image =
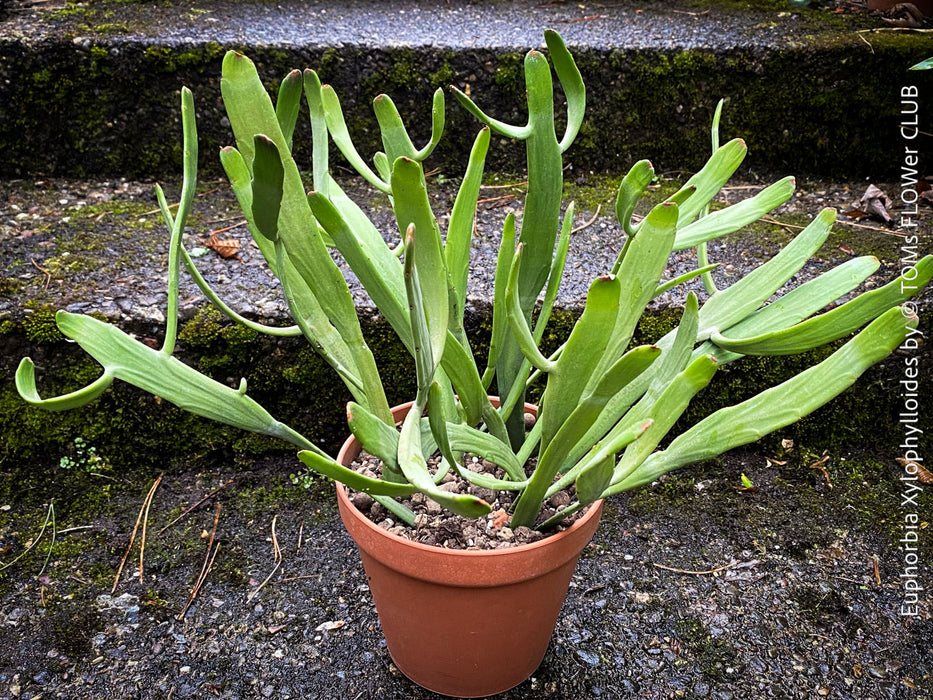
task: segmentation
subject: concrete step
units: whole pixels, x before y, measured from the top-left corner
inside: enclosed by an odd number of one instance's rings
[[[164,332],[167,236],[157,211],[152,182],[51,180],[0,182],[0,377],[0,463],[57,454],[78,434],[91,434],[136,461],[188,450],[213,450],[219,445],[235,445],[236,450],[254,454],[271,447],[187,415],[121,384],[88,410],[55,414],[29,410],[14,393],[11,378],[21,357],[29,355],[37,362],[43,396],[75,390],[100,373],[80,350],[63,342],[54,325],[54,309],[101,314],[156,348]],[[252,395],[280,419],[300,426],[331,449],[345,436],[345,392],[331,369],[299,340],[276,340],[237,330],[205,312],[205,300],[185,274],[181,290],[182,333],[177,355],[233,386],[245,375]],[[239,246],[237,257],[225,258],[212,251],[196,259],[199,268],[223,299],[239,312],[270,324],[288,324],[278,284],[266,271],[258,250],[251,245],[233,195],[224,181],[204,180],[185,236],[188,249],[202,248],[212,233]],[[611,267],[623,237],[611,213],[617,178],[593,176],[568,183],[564,197],[581,203],[556,313],[545,339],[546,352],[553,350],[566,336],[591,280]],[[900,435],[897,413],[902,407],[897,388],[903,373],[902,360],[894,356],[864,377],[852,390],[793,429],[781,432],[822,445],[849,444],[896,446]],[[722,264],[714,278],[724,288],[775,253],[824,206],[846,209],[861,196],[862,184],[803,183],[794,199],[762,223],[710,246],[710,258]],[[482,193],[473,252],[467,328],[480,359],[488,340],[494,261],[506,212],[520,207],[524,185],[492,175]],[[869,289],[895,277],[900,269],[902,239],[879,225],[863,222],[856,226],[839,224],[812,262],[786,285],[789,289],[854,255],[874,254],[883,262],[880,271],[865,284]],[[752,359],[730,364],[690,411],[691,421],[782,381],[829,354],[824,351],[793,358]],[[396,404],[410,399],[414,391],[410,358],[349,273],[364,330]],[[676,322],[688,288],[704,294],[697,283],[667,291],[652,304],[639,329],[639,342],[653,342]],[[390,238],[396,227],[383,197],[351,180],[344,185]],[[443,226],[456,190],[456,181],[432,182],[433,204]],[[724,204],[749,196],[762,184],[746,180],[730,183],[718,200]],[[695,255],[687,252],[671,256],[668,279],[695,266]],[[166,436],[196,434],[199,442],[165,446]],[[679,185],[674,181],[662,181],[652,196],[661,200]],[[932,413],[924,413],[925,435],[933,435]],[[922,395],[933,402],[930,382],[923,382]],[[896,198],[897,184],[878,183]],[[177,185],[167,184],[168,198],[177,197]],[[929,230],[929,210],[923,210],[923,230]],[[923,313],[923,329],[929,332],[929,318]],[[929,291],[923,297],[924,309],[932,298]]]
[[[313,67],[339,91],[361,153],[370,155],[379,148],[369,101],[381,91],[392,95],[417,135],[428,133],[431,91],[449,84],[468,85],[473,96],[499,118],[520,123],[524,118],[522,59],[527,48],[541,46],[544,28],[559,29],[574,53],[588,86],[588,121],[567,157],[575,171],[619,173],[638,158],[651,158],[660,172],[694,170],[706,157],[711,111],[721,96],[728,99],[722,135],[744,137],[750,145],[750,165],[755,171],[828,177],[843,181],[897,176],[903,144],[899,131],[901,87],[912,85],[929,95],[933,71],[905,73],[907,67],[927,57],[930,42],[926,34],[890,30],[868,15],[840,15],[778,2],[660,2],[598,3],[505,1],[501,2],[332,0],[285,0],[275,3],[229,1],[59,3],[54,1],[15,6],[0,24],[0,171],[8,177],[43,175],[147,177],[177,172],[180,156],[178,90],[185,84],[196,92],[202,147],[202,169],[217,172],[216,149],[231,142],[218,87],[222,55],[232,47],[249,53],[271,85],[292,68]],[[456,105],[448,105],[448,135],[431,162],[453,176],[460,172],[477,123]],[[520,172],[525,165],[519,150],[496,138],[489,161],[500,171]],[[306,157],[307,133],[298,132],[298,158]],[[926,99],[922,119],[930,121]]]
[[[46,305],[82,313],[94,311],[138,331],[164,323],[165,292],[168,239],[155,196],[155,183],[122,180],[98,181],[51,179],[32,181],[0,181],[0,226],[5,244],[0,248],[0,274],[6,293],[0,301],[0,318],[21,324],[30,314],[29,306]],[[234,310],[267,323],[290,323],[278,281],[268,271],[261,254],[252,242],[236,199],[225,179],[202,180],[185,235],[186,247],[203,255],[195,260],[202,273]],[[802,184],[792,199],[761,222],[710,244],[710,260],[722,264],[713,276],[721,288],[728,286],[778,251],[825,206],[845,210],[856,205],[864,187],[857,183],[839,185],[816,181]],[[565,184],[564,200],[577,202],[576,228],[555,307],[572,312],[581,308],[593,278],[610,270],[625,237],[612,211],[619,178],[592,176]],[[526,183],[494,174],[481,191],[471,262],[468,312],[479,317],[487,317],[492,305],[494,272],[504,219],[510,211],[520,214]],[[901,254],[901,235],[874,222],[840,216],[833,233],[816,258],[787,285],[789,289],[853,255],[874,255],[884,262],[870,285],[897,273]],[[342,186],[363,208],[392,245],[398,243],[397,223],[385,197],[358,178],[341,180]],[[443,230],[460,182],[428,177],[433,206]],[[666,291],[651,304],[652,311],[680,308],[689,290],[706,297],[698,281]],[[743,180],[728,184],[716,200],[719,207],[751,197],[764,184]],[[183,273],[180,314],[184,320],[191,318],[205,301],[194,283]],[[672,255],[665,278],[669,279],[696,268],[695,252],[683,251]],[[377,312],[352,273],[341,262],[361,316]],[[666,179],[653,186],[639,212],[676,190],[682,180]],[[234,256],[226,257],[205,247],[211,235],[236,247]],[[177,196],[178,182],[162,181],[168,197]],[[929,225],[930,209],[924,209],[920,221],[925,230]],[[897,197],[897,184],[882,184],[883,189]]]

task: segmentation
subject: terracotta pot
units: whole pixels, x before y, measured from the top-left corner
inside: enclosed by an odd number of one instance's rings
[[[406,540],[376,526],[350,503],[345,486],[337,484],[338,505],[343,522],[358,546],[390,654],[397,667],[414,682],[430,690],[454,697],[480,697],[502,692],[521,683],[536,670],[544,656],[577,561],[598,525],[603,502],[596,503],[567,530],[538,542],[500,550],[448,550]],[[361,450],[360,444],[352,436],[343,446],[337,460],[349,466]],[[395,419],[402,420],[412,404],[393,408]]]

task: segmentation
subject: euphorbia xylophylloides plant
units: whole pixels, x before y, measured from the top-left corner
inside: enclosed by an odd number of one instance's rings
[[[549,358],[538,349],[555,300],[569,246],[575,205],[568,204],[561,219],[562,154],[571,146],[583,121],[586,88],[574,61],[557,32],[544,34],[550,58],[533,49],[524,59],[529,121],[520,127],[495,120],[454,87],[455,98],[484,124],[475,140],[444,237],[430,204],[423,164],[442,136],[445,110],[444,91],[434,93],[431,140],[420,149],[413,144],[392,99],[382,94],[373,103],[384,146],[369,166],[352,143],[337,95],[310,70],[291,72],[282,82],[274,107],[252,62],[234,51],[225,55],[221,88],[238,147],[222,149],[221,160],[256,243],[281,283],[295,326],[270,328],[241,317],[223,303],[198,273],[181,240],[196,185],[197,142],[192,94],[182,90],[185,161],[181,203],[174,216],[157,188],[163,216],[171,232],[168,323],[163,348],[154,351],[114,327],[89,316],[58,312],[58,327],[103,365],[103,376],[83,390],[48,400],[38,397],[32,361],[23,359],[15,381],[28,402],[53,410],[71,409],[95,399],[118,377],[197,414],[293,443],[306,466],[373,496],[410,525],[414,515],[396,499],[420,492],[457,514],[473,518],[488,513],[491,505],[474,495],[449,493],[437,485],[449,470],[486,489],[520,491],[510,525],[548,528],[592,501],[650,482],[670,470],[751,442],[810,413],[850,386],[862,372],[894,350],[917,325],[899,306],[933,277],[933,257],[921,259],[909,287],[896,280],[821,313],[824,308],[851,292],[880,266],[874,257],[853,258],[777,298],[773,297],[824,243],[836,213],[827,208],[773,258],[724,290],[715,289],[706,259],[705,243],[747,226],[792,197],[795,181],[786,177],[740,203],[709,213],[709,203],[743,161],[747,147],[737,139],[718,147],[715,124],[712,158],[678,191],[636,223],[633,211],[655,175],[648,161],[637,162],[620,183],[615,212],[626,235],[614,266],[590,285],[584,309],[566,342]],[[354,397],[347,409],[349,428],[366,450],[382,460],[382,478],[368,478],[339,463],[294,429],[279,422],[247,395],[245,380],[236,391],[175,360],[179,269],[183,263],[208,298],[227,316],[254,329],[278,335],[303,335],[334,369]],[[492,332],[487,365],[479,368],[463,324],[474,217],[491,132],[525,143],[529,184],[520,223],[511,213],[505,221],[495,274]],[[744,356],[800,353],[847,336],[863,329],[822,362],[742,403],[716,411],[658,449],[693,397],[710,382],[719,366]],[[338,250],[416,362],[417,394],[400,430],[394,424],[377,366],[364,340],[348,286],[329,249]],[[387,196],[399,225],[394,248],[329,174],[328,149],[330,140],[367,182]],[[629,348],[636,325],[649,302],[664,290],[700,277],[710,296],[702,306],[691,291],[677,328],[653,345]],[[308,193],[290,149],[303,94],[312,126],[312,191]],[[672,250],[698,249],[699,268],[675,280],[660,282]],[[522,410],[527,385],[546,376],[537,422],[527,431]],[[546,498],[573,484],[577,500],[550,518],[540,516]],[[566,126],[560,139],[555,129],[552,65],[567,100]],[[475,473],[460,466],[465,452],[499,465],[502,477]],[[494,383],[502,402],[497,408],[487,395]],[[439,467],[428,467],[428,458],[439,451]]]

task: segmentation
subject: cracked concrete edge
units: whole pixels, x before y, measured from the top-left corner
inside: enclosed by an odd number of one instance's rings
[[[435,3],[414,4],[399,23],[379,20],[379,6],[366,2],[284,3],[274,7],[249,3],[207,3],[196,19],[145,4],[123,4],[127,29],[102,31],[76,16],[29,24],[14,31],[9,20],[0,27],[0,168],[8,176],[114,174],[137,177],[176,172],[180,158],[177,92],[185,84],[195,91],[205,168],[217,171],[216,150],[231,142],[218,87],[222,55],[230,47],[248,52],[270,85],[294,67],[314,67],[338,89],[362,154],[380,149],[369,102],[379,92],[391,93],[416,134],[428,133],[430,94],[437,87],[469,84],[473,95],[505,121],[523,121],[523,47],[540,45],[543,28],[554,25],[565,32],[589,88],[589,109],[584,128],[567,157],[577,171],[618,172],[644,156],[666,171],[694,170],[706,154],[711,111],[720,96],[728,99],[722,134],[747,139],[752,167],[762,171],[849,178],[895,176],[903,146],[898,129],[901,86],[915,83],[924,95],[933,87],[933,70],[907,75],[906,68],[927,56],[925,36],[824,26],[798,14],[772,12],[712,13],[701,18],[645,4],[645,9],[609,8],[593,21],[578,21],[579,10],[561,5],[543,8],[515,2],[460,6],[442,12]],[[448,105],[448,131],[431,164],[458,173],[478,125],[455,105]],[[500,171],[521,171],[524,156],[502,139],[494,139],[490,159]],[[307,126],[301,119],[296,139],[298,156],[304,158]],[[300,29],[314,20],[314,31]]]

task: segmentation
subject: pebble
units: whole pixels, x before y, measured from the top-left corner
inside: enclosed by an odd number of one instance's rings
[[[595,667],[600,663],[600,659],[598,655],[589,651],[581,649],[577,649],[576,652],[577,657],[584,661],[587,665]]]
[[[33,677],[33,679],[37,684],[42,685],[46,685],[50,679],[50,675],[48,671],[42,671]]]
[[[363,492],[354,492],[350,499],[354,506],[361,511],[366,512],[369,510],[375,501],[371,495]]]

